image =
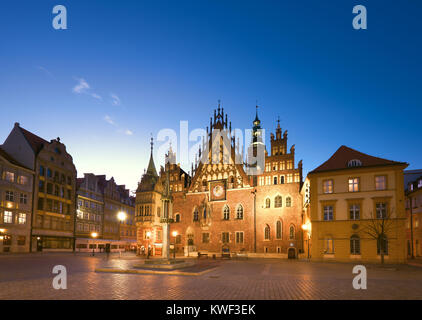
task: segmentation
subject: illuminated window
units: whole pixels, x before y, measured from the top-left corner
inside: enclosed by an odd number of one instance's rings
[[[359,178],[349,178],[349,192],[358,192],[359,190]]]
[[[14,178],[15,174],[12,172],[6,171],[4,176],[6,181],[13,182],[14,182]]]
[[[19,213],[18,218],[18,224],[26,224],[26,214],[24,213]]]
[[[3,219],[4,223],[13,223],[13,213],[10,211],[4,211],[4,217]]]
[[[323,193],[328,194],[333,193],[333,180],[329,179],[331,180],[325,180],[323,183]]]

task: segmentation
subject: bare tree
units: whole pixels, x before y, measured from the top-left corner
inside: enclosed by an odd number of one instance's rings
[[[370,214],[370,218],[366,220],[368,222],[362,227],[362,232],[366,234],[371,238],[377,241],[377,251],[379,248],[379,253],[381,257],[381,264],[384,264],[384,257],[387,252],[388,248],[387,243],[388,236],[394,227],[395,220],[398,220],[393,217],[393,210],[388,210],[387,205],[380,202],[380,207],[376,208],[375,215],[373,211]]]

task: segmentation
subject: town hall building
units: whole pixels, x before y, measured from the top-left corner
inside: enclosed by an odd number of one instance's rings
[[[253,123],[251,144],[248,149],[248,160],[244,161],[237,145],[223,108],[218,107],[207,129],[207,138],[198,154],[200,161],[193,166],[190,173],[185,172],[175,160],[177,155],[170,149],[166,157],[166,165],[157,173],[153,158],[153,144],[151,140],[151,154],[148,167],[141,179],[136,194],[136,209],[137,241],[139,252],[156,256],[163,256],[163,241],[165,236],[174,247],[178,255],[193,256],[203,254],[220,256],[224,252],[233,255],[260,255],[295,258],[303,252],[302,211],[303,205],[300,191],[302,183],[302,161],[295,163],[295,145],[288,148],[287,131],[282,132],[279,122],[270,139],[271,145],[267,148],[261,138],[261,123],[257,113]],[[170,209],[163,210],[163,196],[168,185],[171,194]],[[262,166],[250,160],[255,158],[261,146],[265,161]],[[250,174],[251,168],[255,168],[258,174]],[[213,140],[220,139],[217,149]],[[170,225],[169,230],[165,228],[166,223]]]

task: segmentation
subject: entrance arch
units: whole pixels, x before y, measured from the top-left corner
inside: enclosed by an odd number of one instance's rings
[[[296,259],[296,249],[291,247],[288,250],[288,259]]]

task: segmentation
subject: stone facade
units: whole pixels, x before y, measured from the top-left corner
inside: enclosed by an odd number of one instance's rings
[[[32,239],[30,246],[32,251],[71,251],[74,247],[74,228],[76,204],[76,170],[71,156],[67,153],[65,144],[60,142],[60,138],[54,139],[49,142],[21,127],[17,122],[3,145],[3,149],[19,162],[35,172],[35,180],[33,192],[34,202],[32,220]]]
[[[21,164],[0,148],[0,243],[0,252],[29,252],[32,211],[32,192],[33,188],[34,172]]]
[[[231,128],[223,109],[217,108],[207,130],[208,136],[198,153],[198,161],[192,167],[192,175],[188,174],[175,163],[176,154],[170,149],[167,155],[165,168],[161,168],[159,176],[156,172],[151,150],[151,156],[149,165],[139,184],[136,197],[136,219],[138,231],[138,247],[141,252],[147,252],[149,246],[152,255],[161,256],[163,244],[162,200],[165,178],[168,173],[172,200],[170,214],[170,243],[175,245],[177,254],[194,255],[201,253],[220,255],[224,250],[234,254],[256,254],[295,258],[303,251],[302,218],[302,199],[300,192],[302,173],[301,161],[295,168],[294,146],[287,152],[287,131],[281,137],[281,127],[277,125],[276,134],[271,136],[270,156],[265,149],[265,169],[255,165],[258,175],[249,175],[252,164],[243,162],[243,157],[236,143],[235,137],[231,135]],[[248,149],[248,160],[257,155],[257,148],[261,142],[258,132],[261,128],[258,114],[253,122],[253,139]],[[221,140],[215,149],[216,139]]]

